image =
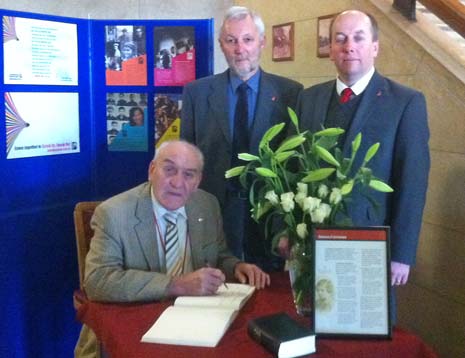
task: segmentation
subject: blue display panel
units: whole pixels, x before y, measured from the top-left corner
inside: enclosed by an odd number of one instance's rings
[[[195,77],[199,78],[212,74],[213,63],[212,20],[87,20],[1,10],[4,38],[13,34],[12,25],[19,27],[18,33],[30,32],[31,49],[35,47],[36,55],[31,68],[34,76],[17,76],[16,62],[7,58],[5,71],[4,46],[0,46],[0,77],[2,82],[0,106],[1,125],[0,130],[0,167],[2,172],[0,198],[0,236],[2,243],[0,254],[0,291],[2,326],[0,330],[0,357],[71,357],[81,325],[76,322],[72,299],[73,290],[78,287],[78,274],[72,210],[77,202],[87,200],[100,200],[132,187],[146,180],[148,164],[154,153],[154,99],[157,93],[182,93],[182,86],[157,87],[154,78],[156,57],[153,38],[154,28],[170,26],[192,26],[195,31]],[[127,25],[135,34],[142,27],[146,35],[145,49],[146,79],[144,84],[117,85],[107,84],[106,71],[108,65],[107,28]],[[130,128],[128,119],[127,135],[134,140],[128,145],[111,149],[109,142],[111,121],[107,119],[107,93],[123,94],[128,103],[133,96],[146,104],[136,104],[143,108],[143,126]],[[73,78],[73,71],[66,72],[58,65],[47,63],[47,57],[73,61],[73,51],[59,52],[59,45],[66,41],[64,33],[76,32],[77,54],[77,77]],[[26,149],[19,139],[24,140],[28,129],[38,130],[37,122],[46,124],[53,141],[40,148],[35,144]],[[79,139],[71,141],[57,135],[70,126],[66,121],[78,121]],[[29,150],[29,154],[19,154],[7,160],[9,143],[11,153]],[[55,108],[63,106],[63,98],[71,101],[65,110]],[[19,44],[7,48],[5,52],[18,51]],[[23,113],[34,121],[17,119]],[[127,105],[125,109],[129,117],[133,105]],[[46,116],[62,117],[63,122],[53,119]],[[135,63],[129,54],[126,64]],[[142,127],[146,137],[138,136]],[[36,43],[42,43],[44,48],[38,48]],[[44,128],[40,135],[48,136]],[[10,100],[19,108],[12,108]],[[124,129],[121,122],[117,129]],[[136,45],[136,51],[143,52]],[[40,122],[40,116],[47,119]],[[34,105],[38,111],[31,110]]]

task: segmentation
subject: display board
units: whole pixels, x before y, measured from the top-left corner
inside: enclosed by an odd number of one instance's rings
[[[314,329],[316,334],[320,336],[335,336],[367,338],[391,338],[390,307],[389,301],[390,280],[389,227],[382,227],[323,227],[314,229],[314,266],[315,270],[314,279]]]
[[[156,53],[156,28],[192,28],[191,41],[182,47],[183,37],[174,31],[179,52],[188,53],[187,46],[195,45],[195,63],[190,65],[189,80],[213,74],[213,20],[89,20],[1,10],[3,43],[0,47],[0,78],[2,82],[0,106],[0,157],[1,177],[0,236],[3,248],[0,252],[0,273],[5,274],[0,281],[0,299],[3,303],[0,314],[9,327],[0,334],[0,356],[41,357],[53,352],[58,356],[71,357],[80,326],[75,321],[71,293],[79,286],[73,220],[73,208],[78,201],[101,200],[146,181],[148,165],[155,151],[155,99],[158,94],[168,94],[173,98],[181,97],[183,81],[155,84]],[[114,119],[121,108],[122,119]],[[117,105],[119,99],[125,100],[125,104]]]

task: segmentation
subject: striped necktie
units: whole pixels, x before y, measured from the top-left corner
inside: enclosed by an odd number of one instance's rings
[[[179,250],[179,243],[177,223],[177,212],[168,212],[164,214],[164,218],[166,222],[165,241],[165,253],[166,271],[169,276],[179,276],[182,272],[182,263],[181,256]]]

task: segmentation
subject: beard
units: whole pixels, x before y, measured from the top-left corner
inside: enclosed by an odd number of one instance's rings
[[[228,61],[229,68],[239,77],[244,80],[245,80],[249,79],[252,75],[256,73],[259,67],[259,61],[250,61],[247,63],[242,63],[241,65],[237,65],[234,59]]]

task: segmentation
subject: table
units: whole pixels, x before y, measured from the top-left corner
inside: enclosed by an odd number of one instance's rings
[[[140,339],[167,307],[172,304],[172,300],[154,303],[136,304],[120,304],[98,303],[86,300],[78,309],[77,319],[92,328],[111,358],[139,358],[148,357],[155,358],[159,357],[164,358],[227,358],[231,357],[250,358],[270,358],[271,354],[247,335],[247,324],[250,319],[264,315],[284,311],[302,324],[310,325],[310,319],[297,316],[293,305],[291,291],[288,277],[286,273],[276,273],[271,275],[272,285],[264,290],[256,291],[243,308],[216,348],[194,347],[141,343]],[[437,354],[418,337],[411,333],[399,328],[394,328],[392,340],[365,340],[317,338],[317,352],[308,356],[314,358],[385,358],[389,357],[402,358],[438,358]]]

